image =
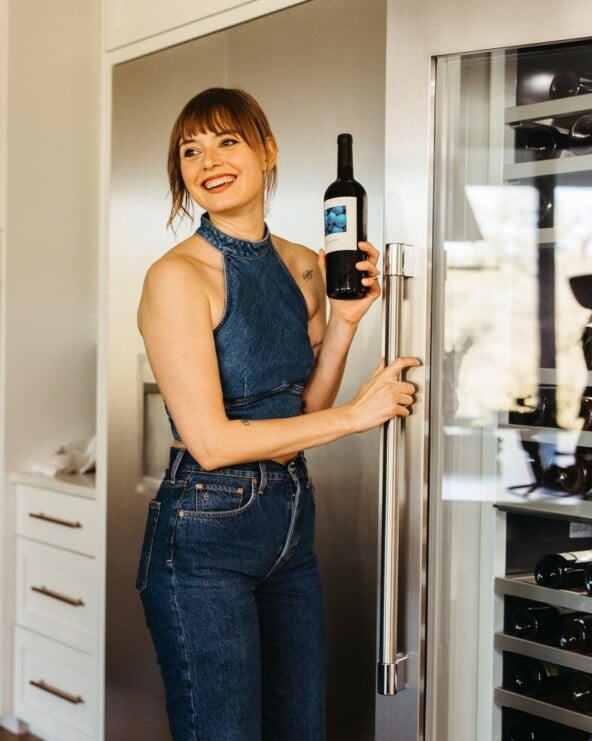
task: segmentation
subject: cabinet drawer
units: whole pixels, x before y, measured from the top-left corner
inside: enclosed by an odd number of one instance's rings
[[[43,729],[44,737],[64,741],[86,741],[96,737],[96,697],[97,693],[95,663],[91,657],[23,629],[15,628],[15,650],[14,695],[16,715],[36,729]]]
[[[29,538],[88,555],[95,556],[97,551],[97,504],[95,500],[62,493],[39,487],[24,485],[17,485],[17,534]]]
[[[92,558],[21,538],[17,538],[16,622],[21,626],[26,627],[91,654],[95,654],[97,623],[97,584],[96,561]]]

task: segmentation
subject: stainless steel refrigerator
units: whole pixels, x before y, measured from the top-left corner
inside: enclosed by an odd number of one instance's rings
[[[566,472],[586,465],[591,432],[587,430],[589,371],[583,342],[591,311],[586,292],[592,268],[592,155],[586,149],[592,55],[582,33],[592,27],[588,2],[576,0],[565,15],[550,0],[447,2],[424,0],[311,0],[295,7],[118,65],[113,70],[109,282],[108,533],[106,695],[106,739],[168,738],[160,679],[133,582],[147,504],[164,461],[168,437],[160,400],[135,327],[135,310],[145,270],[152,261],[190,230],[187,224],[175,235],[164,230],[168,210],[165,166],[168,131],[179,108],[198,90],[213,84],[244,86],[260,100],[278,137],[280,185],[267,217],[271,230],[316,248],[322,244],[321,193],[334,176],[336,134],[349,130],[354,136],[356,176],[369,192],[369,236],[382,250],[383,300],[366,319],[354,345],[340,400],[350,398],[384,352],[419,355],[424,364],[407,375],[419,388],[414,413],[409,420],[308,452],[317,491],[317,545],[326,595],[329,640],[328,741],[497,741],[515,723],[551,722],[592,733],[591,717],[571,705],[565,680],[562,705],[516,691],[510,669],[516,655],[591,674],[590,657],[512,634],[508,616],[518,600],[531,600],[564,611],[592,612],[586,590],[552,590],[534,584],[534,564],[546,553],[592,547],[592,507],[585,494],[565,491]]]

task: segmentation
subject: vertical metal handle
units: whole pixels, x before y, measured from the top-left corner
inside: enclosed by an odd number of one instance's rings
[[[401,477],[401,417],[394,417],[383,426],[381,445],[381,541],[380,564],[380,623],[378,671],[378,692],[382,695],[394,695],[404,687],[403,681],[397,674],[399,665],[408,657],[398,650],[397,642],[398,632],[399,511],[398,483]],[[400,243],[386,244],[383,267],[383,353],[387,363],[392,362],[399,354],[400,319],[404,295],[405,267],[405,245]]]

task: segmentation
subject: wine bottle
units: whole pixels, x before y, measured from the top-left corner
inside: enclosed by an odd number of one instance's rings
[[[515,126],[516,162],[531,161],[536,161],[553,158],[559,155],[562,149],[566,149],[569,138],[553,126],[532,122]]]
[[[592,396],[586,395],[581,398],[580,407],[579,417],[583,418],[583,422],[582,431],[592,431]]]
[[[584,588],[586,584],[586,566],[592,562],[592,550],[580,551],[547,554],[537,562],[534,573],[537,584],[556,589]]]
[[[586,714],[592,712],[592,675],[586,674],[582,672],[577,672],[569,678],[567,692],[569,700],[575,709]]]
[[[563,616],[558,627],[557,640],[559,647],[565,650],[569,650],[582,653],[587,653],[592,652],[592,614],[584,613],[577,613]]]
[[[505,727],[502,737],[504,741],[586,741],[590,738],[586,733],[560,725],[554,722],[544,719],[531,716],[524,713],[516,713],[514,717],[509,720]]]
[[[517,82],[517,104],[521,105],[546,101],[550,99],[558,99],[587,93],[592,91],[592,76],[588,73],[565,69],[560,70],[548,68],[534,70],[529,74],[521,75]]]
[[[504,685],[506,689],[531,697],[541,698],[551,700],[564,693],[566,679],[575,672],[564,667],[530,657],[510,654],[505,656],[508,660],[508,665],[504,672]]]
[[[586,591],[589,596],[592,596],[592,562],[585,567],[584,574],[584,578]]]
[[[570,150],[577,154],[587,154],[592,152],[592,114],[587,113],[578,117],[572,125],[569,132],[569,146]]]
[[[535,602],[515,601],[509,601],[506,623],[506,632],[520,638],[541,642],[554,643],[556,639],[561,617],[559,610],[553,606]]]
[[[591,462],[577,456],[574,463],[566,466],[561,466],[554,463],[546,469],[543,476],[543,485],[566,493],[572,495],[577,494],[587,496],[592,490],[592,467]]]
[[[358,242],[367,240],[367,198],[365,188],[353,178],[352,136],[346,132],[338,135],[337,179],[329,185],[324,194],[324,208],[327,294],[330,298],[343,299],[353,299],[362,298],[368,290],[361,282],[365,274],[355,268],[356,263],[365,259],[366,255],[358,246]]]

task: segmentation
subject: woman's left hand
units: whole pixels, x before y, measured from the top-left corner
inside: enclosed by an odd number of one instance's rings
[[[379,251],[369,242],[358,242],[359,249],[366,253],[366,259],[357,263],[356,268],[367,275],[362,280],[363,285],[368,289],[366,294],[363,298],[342,300],[338,299],[329,299],[332,314],[346,322],[353,324],[358,323],[368,310],[372,304],[380,296],[379,272],[377,266]],[[322,248],[319,253],[319,263],[324,282],[326,286],[326,254]]]

